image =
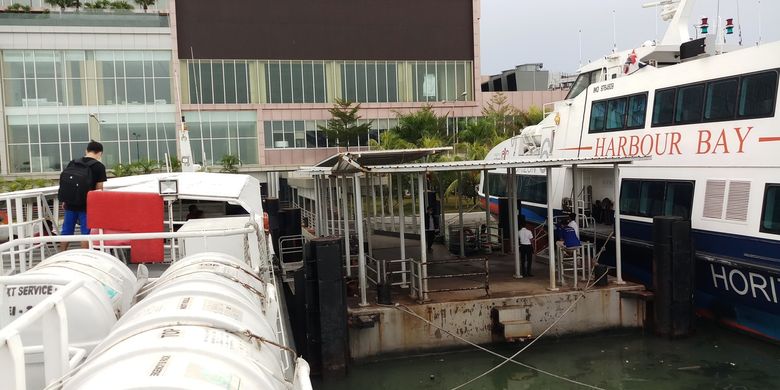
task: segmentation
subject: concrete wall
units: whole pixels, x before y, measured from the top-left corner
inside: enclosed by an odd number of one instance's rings
[[[503,337],[493,333],[494,325],[490,310],[497,307],[517,307],[526,312],[526,318],[531,324],[534,336],[538,335],[558,318],[562,312],[575,301],[578,293],[574,292],[560,293],[550,293],[532,296],[475,300],[458,302],[436,303],[409,306],[413,311],[437,325],[475,343],[484,344],[503,341]],[[465,344],[417,318],[391,307],[349,309],[351,315],[379,314],[380,321],[372,328],[350,329],[350,356],[357,360],[384,355],[427,351],[465,346]],[[631,299],[620,299],[619,290],[642,288],[634,286],[592,290],[544,337],[569,335],[618,328],[634,328],[644,326],[644,303]]]

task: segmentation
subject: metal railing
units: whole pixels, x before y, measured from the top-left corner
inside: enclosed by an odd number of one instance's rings
[[[572,278],[574,288],[577,288],[579,279],[586,281],[590,279],[592,270],[592,260],[595,254],[595,246],[589,242],[581,242],[581,245],[571,248],[567,248],[560,246],[557,247],[557,258],[558,278],[560,283],[563,284],[565,278]],[[571,275],[566,274],[567,271],[572,271]]]
[[[428,301],[428,293],[435,293],[459,291],[478,290],[484,289],[487,296],[490,296],[489,283],[489,264],[487,256],[478,258],[472,258],[429,261],[424,264],[420,260],[410,259],[411,266],[410,269],[412,281],[410,291],[411,296],[421,302]],[[434,280],[439,280],[457,278],[468,278],[471,277],[484,277],[483,281],[478,286],[445,288],[430,288],[428,282]],[[446,273],[430,274],[431,268],[447,264],[470,264],[482,264],[484,267],[482,271],[478,272]],[[423,275],[423,265],[426,265],[426,276]]]
[[[491,226],[487,229],[480,228],[480,240],[483,250],[503,250],[503,230],[496,226]]]
[[[5,211],[5,217],[0,226],[0,241],[9,240],[55,234],[58,229],[57,225],[59,209],[59,202],[53,201],[54,210],[50,210],[45,193],[37,193],[7,194],[0,197],[0,211]],[[23,272],[32,267],[37,259],[38,261],[46,256],[47,246],[41,243],[33,243],[16,247],[9,251],[0,253],[0,275],[6,275],[18,272]]]
[[[303,266],[304,246],[304,239],[303,235],[293,235],[291,236],[280,236],[278,240],[279,255],[280,267],[283,273],[299,269]],[[293,261],[285,261],[285,255],[288,259],[292,256],[295,256],[300,254],[300,260]]]
[[[2,388],[20,390],[27,389],[25,371],[26,355],[37,353],[43,353],[44,376],[45,384],[48,385],[57,380],[82,361],[86,353],[84,349],[69,346],[68,333],[67,310],[64,300],[84,285],[85,280],[73,280],[53,294],[37,304],[11,323],[0,329],[0,377],[4,383]],[[21,335],[26,329],[40,321],[41,326],[42,345],[25,347],[22,342]],[[0,305],[3,309],[3,325],[8,315],[6,299],[6,286],[11,281],[7,279],[0,279]],[[23,276],[15,276],[12,283],[25,283]],[[26,281],[30,283],[42,283],[40,277]],[[57,280],[57,284],[64,284],[62,280]]]

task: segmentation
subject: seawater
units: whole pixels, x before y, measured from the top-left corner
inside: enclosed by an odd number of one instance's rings
[[[694,334],[687,338],[671,340],[640,332],[625,332],[540,340],[519,356],[518,361],[603,389],[687,389],[700,390],[720,389],[728,390],[780,389],[780,345],[763,341],[706,323],[700,323]],[[500,363],[501,359],[475,349],[454,352],[398,358],[355,365],[351,367],[347,377],[336,380],[319,381],[314,385],[317,390],[366,389],[379,390],[450,389],[463,383]],[[509,362],[497,370],[464,388],[486,390],[556,389],[582,389],[586,388],[536,372]],[[506,356],[516,353],[523,345],[502,344],[488,347]]]

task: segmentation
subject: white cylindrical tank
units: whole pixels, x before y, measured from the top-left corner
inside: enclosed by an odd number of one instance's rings
[[[125,264],[107,253],[91,250],[69,250],[50,257],[28,271],[21,274],[1,278],[5,286],[6,306],[1,308],[10,314],[10,321],[14,320],[67,284],[76,280],[85,280],[84,285],[65,299],[69,345],[89,352],[108,335],[120,315],[129,309],[137,288],[135,277]],[[42,354],[31,353],[26,356],[26,375],[29,390],[43,388]],[[37,346],[42,344],[41,322],[38,322],[25,328],[21,336],[24,346]],[[1,328],[8,324],[0,324]]]
[[[144,299],[131,308],[119,321],[110,334],[92,353],[83,367],[71,378],[66,381],[64,389],[238,389],[287,389],[292,385],[284,380],[285,365],[293,362],[286,359],[278,337],[276,316],[279,310],[274,287],[256,278],[246,264],[234,258],[220,254],[202,253],[181,260],[173,265],[148,288],[143,290]]]

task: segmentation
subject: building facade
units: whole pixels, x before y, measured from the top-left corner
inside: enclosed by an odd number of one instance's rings
[[[261,172],[314,163],[337,151],[318,128],[330,118],[329,110],[338,98],[360,103],[362,120],[372,121],[372,132],[358,142],[363,146],[397,123],[397,115],[431,105],[439,115],[447,115],[452,132],[467,118],[479,116],[484,102],[490,95],[481,93],[479,71],[479,0],[423,0],[415,2],[367,2],[360,0],[330,0],[318,2],[299,0],[232,0],[216,3],[203,0],[160,1],[146,12],[139,10],[133,12],[43,9],[47,4],[33,0],[31,12],[0,12],[0,171],[4,175],[54,175],[71,159],[81,155],[89,139],[100,140],[105,146],[104,161],[109,168],[143,159],[162,161],[177,154],[176,130],[184,117],[191,137],[194,161],[205,166],[218,166],[224,154],[239,156],[244,171]],[[561,93],[537,92],[516,98],[524,108],[562,98]],[[10,0],[0,0],[0,10],[9,6]]]

